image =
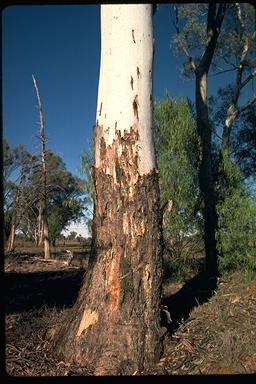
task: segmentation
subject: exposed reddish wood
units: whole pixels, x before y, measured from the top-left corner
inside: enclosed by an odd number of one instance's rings
[[[104,127],[98,127],[96,141],[100,145],[101,157],[101,168],[93,168],[92,172],[95,190],[94,194],[95,206],[93,228],[93,246],[89,271],[85,278],[77,301],[54,342],[55,351],[69,361],[74,361],[94,367],[96,375],[112,375],[131,374],[137,370],[141,370],[150,366],[159,359],[161,352],[160,304],[162,272],[161,235],[161,221],[159,203],[158,175],[155,169],[148,174],[141,176],[138,172],[138,161],[136,147],[139,134],[134,126],[121,137],[120,131],[116,131],[116,138],[111,146],[107,147],[101,133]]]

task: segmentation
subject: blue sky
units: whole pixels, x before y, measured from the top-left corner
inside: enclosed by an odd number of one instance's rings
[[[79,176],[80,154],[89,147],[92,128],[95,122],[100,56],[100,5],[45,5],[41,6],[8,6],[2,14],[3,36],[2,48],[3,80],[3,135],[12,147],[20,143],[25,144],[27,150],[32,153],[39,153],[40,148],[38,136],[39,126],[39,119],[36,96],[31,77],[33,72],[37,80],[42,99],[48,148],[62,157],[68,170]],[[153,86],[154,98],[162,99],[167,89],[171,97],[184,96],[194,100],[194,80],[183,81],[179,71],[179,66],[183,60],[174,56],[170,46],[170,40],[174,30],[170,15],[170,4],[161,4],[153,19],[155,44]],[[228,80],[227,74],[209,79],[208,90],[209,94],[213,93]]]
[[[8,6],[3,13],[3,133],[12,147],[20,143],[25,144],[28,151],[34,153],[39,151],[38,128],[39,120],[36,97],[31,78],[32,73],[36,76],[42,99],[47,140],[47,146],[62,157],[69,171],[78,175],[80,155],[89,145],[92,128],[95,123],[95,116],[97,95],[100,55],[100,12],[99,5],[72,5],[50,6]],[[161,4],[153,19],[155,39],[155,54],[153,88],[155,98],[162,99],[167,88],[171,96],[187,96],[194,99],[194,81],[182,81],[178,66],[181,61],[174,57],[170,45],[170,40],[173,30],[170,15],[170,5]]]

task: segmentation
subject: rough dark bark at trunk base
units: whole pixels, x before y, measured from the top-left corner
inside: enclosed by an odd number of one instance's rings
[[[159,206],[158,174],[154,169],[148,175],[138,176],[137,155],[133,155],[134,144],[136,140],[136,132],[131,129],[130,133],[126,133],[123,138],[117,131],[116,139],[111,147],[106,148],[104,139],[100,140],[102,161],[107,166],[115,166],[115,177],[105,173],[104,166],[100,169],[93,168],[93,175],[95,190],[94,230],[93,239],[93,252],[91,256],[89,270],[85,277],[78,299],[63,327],[54,340],[54,350],[67,360],[95,367],[95,375],[129,375],[138,370],[143,370],[159,360],[162,347],[161,343],[160,310],[162,272],[161,235],[161,220]]]

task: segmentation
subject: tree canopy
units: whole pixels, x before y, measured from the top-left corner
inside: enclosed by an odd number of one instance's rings
[[[7,238],[11,220],[15,210],[18,215],[16,222],[16,230],[22,231],[25,236],[31,239],[38,239],[38,219],[40,212],[41,164],[39,156],[30,154],[26,151],[24,146],[19,146],[15,148],[11,148],[6,140],[4,140],[4,193],[5,199],[4,203],[5,225]],[[49,226],[49,239],[53,243],[60,234],[70,223],[79,219],[83,216],[84,201],[83,200],[84,182],[79,178],[67,171],[64,163],[61,157],[48,150],[46,154],[47,180],[46,178],[47,203],[49,208],[48,216]],[[19,191],[19,200],[17,203],[17,197]]]

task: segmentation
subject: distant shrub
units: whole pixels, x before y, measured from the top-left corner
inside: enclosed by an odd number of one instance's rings
[[[203,270],[204,266],[204,259],[203,244],[202,239],[200,235],[196,235],[188,237],[181,237],[176,243],[166,237],[165,244],[163,262],[164,280],[181,281],[185,281],[198,273]]]
[[[220,189],[220,193],[224,195],[217,207],[219,218],[218,230],[216,238],[220,254],[219,261],[219,268],[221,275],[232,271],[239,270],[244,271],[248,276],[253,274],[256,269],[256,246],[255,242],[256,224],[256,204],[247,192],[242,182],[241,174],[237,166],[225,156],[222,165],[225,176],[224,182],[221,188],[223,188],[225,193]]]
[[[201,234],[201,219],[199,197],[198,172],[198,145],[196,127],[196,123],[193,117],[192,108],[188,99],[181,98],[171,99],[167,93],[163,100],[154,102],[153,115],[153,128],[154,142],[156,153],[157,164],[159,171],[160,190],[161,206],[163,210],[163,234],[165,246],[164,266],[165,272],[165,276],[170,276],[174,279],[182,279],[190,272],[194,273],[198,263],[196,259],[198,251],[194,252],[197,245],[197,239],[190,234]]]

